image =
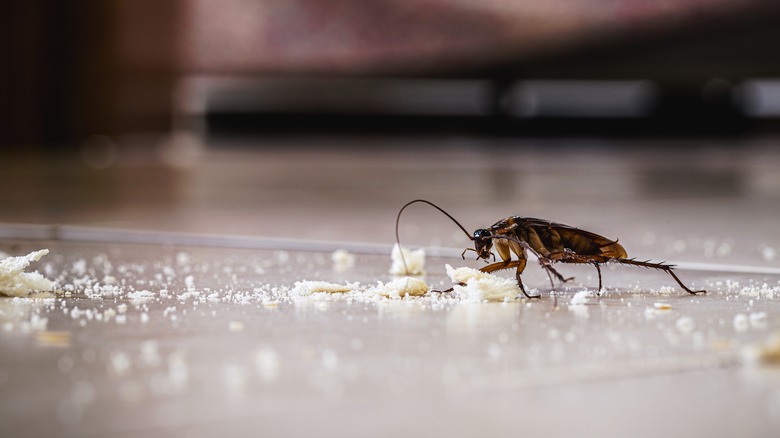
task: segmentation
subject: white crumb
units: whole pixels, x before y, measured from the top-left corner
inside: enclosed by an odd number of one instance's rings
[[[671,304],[663,302],[655,302],[652,308],[648,306],[645,310],[644,314],[647,319],[651,319],[659,315],[671,313],[672,308]]]
[[[683,316],[678,319],[675,323],[676,328],[680,331],[684,333],[689,333],[694,330],[696,326],[694,321],[692,317],[688,316]]]
[[[190,255],[184,252],[178,252],[176,255],[176,262],[178,266],[184,266],[190,264],[191,260]]]
[[[343,285],[321,281],[311,281],[305,280],[296,282],[291,292],[292,294],[300,296],[306,296],[318,293],[338,294],[352,291],[357,286],[349,284]]]
[[[37,261],[43,256],[49,253],[48,249],[43,249],[31,253],[25,256],[13,257],[8,257],[0,260],[0,295],[19,297],[26,296],[34,292],[53,291],[55,284],[36,271],[29,273],[23,271],[29,266],[31,262]]]
[[[254,355],[254,359],[256,370],[260,377],[265,382],[270,382],[277,379],[281,368],[279,355],[276,351],[269,347],[264,347],[264,348],[257,350]]]
[[[581,306],[587,304],[595,295],[593,291],[587,290],[583,290],[578,292],[571,298],[570,302],[570,306]]]
[[[734,329],[738,332],[743,332],[749,330],[749,320],[748,316],[742,313],[739,313],[734,316],[733,321],[733,325]]]
[[[744,362],[751,364],[780,365],[780,333],[776,333],[765,341],[761,343],[750,345],[744,348],[742,352],[742,357]]]
[[[397,299],[409,296],[423,296],[431,289],[424,281],[414,278],[406,276],[407,277],[398,278],[387,283],[378,282],[377,286],[373,289],[374,293],[384,297]]]
[[[354,255],[343,249],[335,250],[331,255],[331,259],[333,263],[334,270],[338,272],[342,272],[350,269],[354,267],[355,263],[355,255]]]
[[[454,291],[466,301],[478,302],[485,301],[506,301],[515,299],[522,292],[513,279],[500,277],[471,268],[467,267],[454,268],[450,265],[446,265],[447,274],[456,285],[453,286]]]
[[[395,275],[421,275],[425,274],[425,249],[409,250],[402,248],[397,244],[393,248],[391,254],[392,263],[389,272]],[[404,266],[404,259],[406,263]]]
[[[766,312],[754,312],[749,314],[750,325],[754,327],[764,327],[766,324],[768,316]]]
[[[154,299],[155,295],[154,293],[148,290],[141,290],[139,291],[131,292],[127,295],[132,301],[137,302],[143,302],[150,301]]]

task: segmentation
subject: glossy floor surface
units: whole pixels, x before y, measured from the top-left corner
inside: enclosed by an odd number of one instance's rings
[[[1,251],[16,256],[47,247],[51,253],[30,267],[58,283],[57,295],[0,299],[0,430],[3,436],[367,436],[426,435],[445,436],[588,435],[615,436],[773,436],[780,428],[780,368],[777,364],[780,323],[780,230],[780,157],[771,138],[737,141],[554,141],[408,138],[400,139],[353,139],[214,142],[199,146],[185,139],[157,147],[115,149],[103,143],[85,146],[80,159],[14,157],[16,165],[2,175]],[[530,262],[523,280],[542,299],[473,303],[448,294],[402,299],[379,297],[373,288],[394,278],[388,272],[396,213],[402,204],[417,197],[435,201],[471,230],[511,215],[535,216],[582,227],[621,241],[631,256],[679,264],[678,275],[691,287],[708,289],[708,295],[690,296],[662,272],[612,265],[603,268],[605,293],[581,299],[583,289],[595,292],[599,282],[592,267],[557,266],[576,280],[553,290],[537,262]],[[444,265],[480,267],[482,263],[458,257],[470,241],[447,218],[422,204],[405,211],[400,230],[405,245],[428,248],[425,282],[439,289],[450,285]],[[305,279],[350,285],[351,293],[304,295],[295,285]],[[353,266],[331,260],[337,248],[354,254]]]

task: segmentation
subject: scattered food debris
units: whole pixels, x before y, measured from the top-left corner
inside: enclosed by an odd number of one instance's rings
[[[349,284],[343,285],[321,281],[311,281],[305,280],[296,282],[291,291],[292,294],[300,296],[305,296],[317,293],[337,294],[350,292],[356,288],[357,284]]]
[[[346,271],[354,267],[356,256],[343,249],[340,249],[335,251],[331,254],[331,258],[335,271],[340,272]]]
[[[692,317],[688,316],[683,316],[678,319],[675,324],[676,328],[681,332],[685,333],[689,333],[693,331],[696,327],[695,323]]]
[[[595,295],[594,291],[587,290],[583,290],[578,292],[571,298],[570,302],[570,306],[581,306],[587,304]]]
[[[409,250],[402,248],[397,244],[393,248],[391,254],[392,262],[389,273],[396,275],[421,275],[425,274],[425,249]],[[406,263],[404,267],[404,259]]]
[[[29,273],[23,271],[29,266],[31,262],[37,261],[43,256],[49,253],[49,249],[43,249],[31,253],[25,256],[13,257],[8,257],[0,260],[0,295],[19,297],[27,296],[34,292],[48,292],[54,289],[55,284],[36,271]]]
[[[738,332],[743,332],[749,329],[749,321],[748,316],[742,313],[739,313],[734,316],[733,321],[733,325],[734,329]]]
[[[42,346],[61,347],[71,347],[71,333],[68,331],[43,331],[36,334],[37,343]]]
[[[763,342],[747,346],[742,353],[743,361],[750,364],[780,365],[780,333],[776,333]]]
[[[663,302],[655,302],[652,308],[648,306],[645,310],[644,314],[646,318],[651,319],[658,315],[667,314],[671,313],[672,308],[671,304]]]
[[[422,280],[406,276],[407,277],[398,278],[387,283],[383,283],[379,282],[376,288],[373,289],[376,294],[389,298],[401,298],[409,296],[424,296],[431,288]]]
[[[228,326],[229,330],[232,332],[242,332],[244,329],[244,323],[241,321],[229,321]]]
[[[454,268],[450,265],[446,265],[447,274],[456,285],[453,286],[454,291],[466,301],[471,301],[475,302],[484,301],[505,301],[514,300],[521,292],[514,279],[506,278],[487,273],[482,272],[476,269],[466,267]]]

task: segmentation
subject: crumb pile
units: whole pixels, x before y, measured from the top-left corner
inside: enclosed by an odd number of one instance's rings
[[[513,300],[522,292],[513,279],[501,277],[467,267],[454,268],[447,263],[446,268],[447,274],[456,285],[453,286],[455,292],[466,301],[476,302],[487,301],[506,301]]]
[[[416,278],[405,276],[407,277],[398,278],[386,283],[379,282],[373,291],[377,294],[384,297],[394,299],[408,297],[415,297],[424,296],[431,288],[422,280]]]
[[[40,260],[41,257],[49,253],[48,249],[44,249],[30,253],[26,256],[12,257],[7,257],[0,261],[0,295],[18,297],[27,296],[34,292],[48,292],[54,289],[54,282],[47,279],[41,274],[36,271],[32,272],[24,272],[31,263]]]
[[[335,294],[350,292],[356,289],[359,285],[358,283],[342,285],[323,281],[311,281],[305,280],[296,282],[291,291],[294,296],[307,296],[318,293]]]

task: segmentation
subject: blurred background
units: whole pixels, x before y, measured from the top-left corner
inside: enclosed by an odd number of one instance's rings
[[[728,248],[745,245],[739,257],[772,263],[778,238],[773,220],[780,189],[775,145],[780,125],[780,6],[774,0],[566,0],[517,2],[500,0],[179,0],[175,1],[91,0],[60,2],[35,0],[6,4],[1,19],[3,53],[0,106],[3,171],[0,175],[0,222],[84,226],[345,241],[391,242],[395,213],[404,202],[421,196],[442,204],[472,229],[514,214],[545,217],[635,239],[673,256],[693,247],[690,258],[733,254]],[[415,243],[462,245],[462,235],[425,226],[440,218],[412,211],[405,233]],[[748,230],[734,230],[749,220]]]
[[[767,0],[718,0],[652,1],[606,0],[533,2],[444,0],[383,0],[364,2],[345,0],[243,0],[111,1],[82,0],[61,5],[37,0],[6,6],[3,16],[5,58],[3,70],[2,143],[58,148],[98,134],[113,137],[164,132],[205,123],[213,132],[263,132],[316,127],[349,131],[412,128],[486,132],[509,127],[518,135],[690,133],[743,133],[780,114],[777,47],[780,42],[777,3]]]

